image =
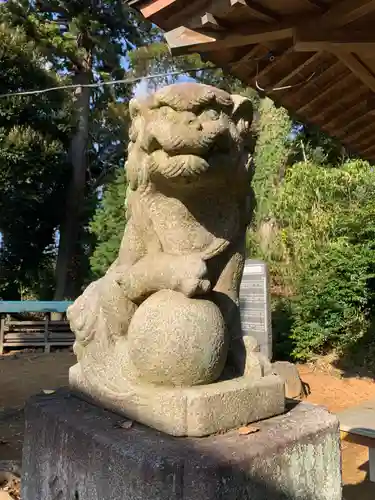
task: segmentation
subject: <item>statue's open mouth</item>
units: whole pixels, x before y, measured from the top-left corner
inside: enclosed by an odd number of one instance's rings
[[[203,157],[190,154],[170,156],[165,152],[161,150],[153,152],[150,158],[150,174],[153,175],[158,174],[166,178],[189,177],[197,177],[209,170],[210,166],[209,162],[205,159]]]
[[[152,176],[159,175],[169,179],[181,177],[182,179],[193,179],[210,172],[218,174],[221,172],[230,170],[232,163],[236,161],[237,157],[235,144],[228,141],[226,137],[220,137],[207,146],[206,150],[198,155],[190,152],[179,154],[171,154],[161,149],[154,150],[149,157],[149,171]]]
[[[221,177],[223,181],[234,174],[232,160],[236,161],[236,154],[234,151],[231,159],[228,156],[228,152],[215,151],[206,158],[204,157],[192,155],[180,155],[166,158],[159,163],[160,159],[159,155],[155,158],[149,159],[152,163],[152,167],[149,171],[150,178],[154,181],[165,179],[184,184],[197,182],[202,183],[215,179],[216,183]]]

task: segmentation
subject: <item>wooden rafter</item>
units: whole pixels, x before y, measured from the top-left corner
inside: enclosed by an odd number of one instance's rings
[[[375,127],[373,123],[373,127],[367,129],[367,133],[363,136],[361,136],[361,139],[356,143],[355,144],[358,148],[362,150],[369,146],[374,144],[374,139]]]
[[[371,154],[374,152],[375,154],[375,144],[373,144],[367,148],[361,152],[366,155],[366,156]],[[370,155],[369,157],[371,157]]]
[[[326,8],[326,6],[322,1],[318,0],[306,0],[308,4],[312,6],[313,8],[319,12],[323,12]]]
[[[259,45],[256,45],[250,49],[246,54],[239,59],[231,62],[229,65],[230,68],[235,71],[243,67],[249,63],[254,63],[255,65],[255,60],[258,56],[261,50],[266,51],[266,49]]]
[[[155,0],[149,2],[140,9],[140,10],[142,14],[145,18],[148,18],[167,7],[174,3],[175,3],[176,0]]]
[[[340,50],[351,52],[368,51],[374,50],[375,46],[375,35],[374,30],[351,30],[340,28],[341,29],[327,31],[326,29],[318,32],[314,29],[314,33],[305,29],[300,29],[296,28],[294,35],[294,42],[295,50],[309,52],[327,50],[325,51]]]
[[[371,121],[372,122],[361,131],[363,132],[356,140],[355,145],[356,145],[361,148],[368,145],[369,144],[374,143],[375,122]]]
[[[346,124],[347,125],[343,127],[338,126],[337,129],[333,130],[334,131],[336,136],[340,138],[345,139],[351,136],[351,134],[355,133],[359,130],[363,130],[363,127],[366,127],[368,123],[368,113],[367,113],[360,117],[359,117],[351,122]]]
[[[251,0],[229,0],[232,7],[244,6],[249,13],[260,20],[271,23],[280,21],[280,17],[272,11]]]
[[[347,113],[338,116],[336,120],[332,120],[330,124],[327,125],[327,129],[334,131],[338,134],[339,137],[344,137],[349,135],[353,131],[355,131],[364,124],[365,126],[368,121],[369,116],[373,114],[373,110],[369,107],[367,98],[356,105],[350,108]],[[353,115],[353,109],[355,114]],[[340,121],[338,120],[340,117]]]
[[[371,90],[375,93],[375,77],[366,67],[355,55],[347,53],[335,52],[335,54],[358,78],[361,81]]]
[[[335,27],[344,26],[357,20],[375,11],[375,0],[341,0],[321,16],[319,22],[316,26],[317,31],[324,27]]]
[[[256,77],[261,79],[268,75],[280,62],[281,61],[288,59],[291,54],[293,51],[293,47],[291,47],[285,50],[284,50],[282,54],[277,56],[278,57],[274,57],[272,61],[269,60],[264,62],[264,66],[262,67],[258,65]]]
[[[206,5],[204,11],[201,10],[202,6],[202,0],[192,0],[188,2],[185,2],[185,4],[179,11],[168,18],[167,23],[168,26],[176,26],[185,25],[187,21],[192,19],[198,15],[199,19],[207,12],[213,13],[210,4]]]
[[[322,109],[316,113],[313,111],[309,113],[309,116],[313,116],[314,120],[318,122],[323,120],[327,125],[330,116],[336,117],[346,113],[348,109],[352,108],[353,104],[357,102],[357,99],[361,98],[363,95],[368,93],[368,90],[365,86],[361,85],[359,86],[355,86],[353,90],[351,90],[351,86],[348,92],[343,94],[342,98],[334,99],[332,100],[332,104],[328,104]]]
[[[219,22],[216,18],[215,16],[208,12],[206,12],[201,18],[201,24],[203,28],[207,28],[213,30],[218,30],[220,31],[224,29],[224,28]]]
[[[366,116],[367,112],[367,99],[365,99],[348,107],[344,113],[335,115],[331,120],[325,123],[325,129],[335,131],[340,130],[346,132],[352,125],[356,125]],[[345,125],[341,126],[343,122]]]
[[[292,70],[284,77],[273,83],[273,88],[280,88],[288,84],[292,79],[300,74],[305,68],[314,63],[320,58],[320,54],[316,53],[309,57],[302,63],[297,66]]]
[[[337,81],[331,85],[328,85],[326,89],[322,92],[318,93],[315,97],[308,101],[301,107],[295,110],[298,113],[303,114],[309,109],[323,99],[330,95],[334,94],[338,90],[342,91],[348,84],[353,81],[353,75],[349,73],[347,76]]]
[[[354,133],[347,134],[344,139],[346,141],[350,141],[351,143],[360,144],[355,142],[366,136],[368,132],[368,130],[371,130],[375,125],[375,124],[372,120],[368,125],[365,126],[360,128]]]
[[[360,151],[362,151],[369,147],[370,146],[374,145],[374,135],[375,129],[372,129],[372,131],[368,132],[367,137],[362,140],[359,143],[353,144],[353,148],[355,148]]]
[[[340,128],[337,130],[332,131],[336,137],[345,142],[354,143],[368,125],[368,117],[356,123],[358,124],[352,127],[346,128],[346,132],[345,130]],[[354,138],[352,137],[354,134]]]
[[[204,3],[196,0],[187,4],[183,9],[168,20],[169,24],[176,26],[182,21],[185,25],[168,32],[166,36],[172,52],[206,51],[219,50],[251,44],[264,43],[294,36],[296,44],[296,50],[307,51],[327,50],[332,43],[338,46],[347,47],[351,39],[350,32],[327,32],[327,28],[340,27],[368,14],[375,10],[375,0],[344,0],[330,8],[327,12],[318,14],[306,23],[305,18],[295,19],[293,23],[287,21],[283,22],[276,13],[251,0],[218,0]],[[206,11],[200,14],[200,22],[202,28],[218,29],[222,28],[216,16],[224,17],[230,13],[231,9],[238,7],[245,7],[251,15],[264,22],[259,26],[248,23],[244,32],[240,33],[241,27],[232,32],[227,32],[225,36],[202,42],[198,32],[195,37],[193,29],[187,37],[187,30],[192,29],[185,21],[201,9],[204,4]],[[141,9],[142,13],[147,16],[157,12],[170,5],[177,0],[156,0]],[[371,38],[372,34],[368,37],[358,32],[358,44],[362,47],[372,48],[374,42]]]
[[[216,17],[224,18],[233,11],[238,8],[244,8],[258,20],[267,23],[279,22],[279,17],[270,10],[265,8],[251,0],[214,0],[203,2],[200,0],[193,0],[189,2],[186,0],[186,5],[177,13],[172,16],[168,19],[168,25],[174,26],[187,25],[187,20],[192,20],[198,13],[201,18],[206,12],[211,14]],[[195,26],[195,22],[189,23],[189,27]],[[202,6],[204,6],[204,12],[201,12]]]
[[[286,24],[271,25],[257,24],[248,24],[248,28],[244,33],[239,27],[234,34],[224,34],[213,32],[207,35],[183,26],[165,33],[166,40],[172,52],[177,55],[182,53],[191,52],[206,52],[222,50],[232,48],[290,38],[293,33],[293,26]]]
[[[348,70],[343,66],[341,62],[336,62],[336,63],[328,65],[320,74],[316,75],[307,83],[301,86],[301,88],[294,93],[290,93],[290,97],[286,97],[285,101],[294,108],[296,108],[306,102],[307,100],[319,95],[332,85],[338,78],[343,78],[348,74]]]

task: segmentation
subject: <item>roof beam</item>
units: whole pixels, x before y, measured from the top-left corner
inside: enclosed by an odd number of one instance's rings
[[[179,12],[168,18],[168,26],[178,26],[187,24],[192,27],[191,23],[187,21],[192,19],[197,16],[200,18],[206,11],[219,18],[224,18],[229,14],[236,9],[244,8],[261,22],[272,23],[281,21],[276,14],[260,5],[252,0],[214,0],[203,2],[199,0],[186,1],[186,6],[182,7]]]
[[[355,139],[357,142],[355,143],[358,147],[362,147],[370,143],[374,143],[375,133],[375,124],[373,120],[371,120],[371,122],[362,129],[360,135],[356,135]],[[354,140],[351,138],[351,142],[354,143]]]
[[[348,70],[343,66],[341,62],[335,62],[337,63],[323,65],[320,73],[309,78],[303,82],[299,89],[289,93],[284,99],[284,105],[292,107],[294,109],[298,106],[302,106],[309,99],[313,98],[332,86],[332,83],[347,76]]]
[[[346,77],[340,79],[331,85],[330,85],[322,92],[307,102],[307,103],[295,110],[296,113],[301,114],[305,113],[309,108],[331,94],[333,92],[339,91],[344,91],[348,87],[348,83],[353,83],[354,77],[350,72]]]
[[[188,51],[193,52],[197,51],[196,47],[203,45],[204,46],[212,46],[217,40],[217,36],[215,32],[211,36],[182,26],[164,34],[167,43],[173,55],[179,55],[184,54]]]
[[[375,77],[359,59],[354,55],[350,53],[345,53],[340,51],[336,51],[332,50],[342,63],[346,65],[357,77],[363,83],[372,91],[375,92]]]
[[[140,11],[145,18],[148,18],[162,10],[167,7],[176,2],[176,0],[153,0],[144,6],[140,8]]]
[[[259,45],[255,45],[252,49],[248,51],[246,55],[237,60],[234,61],[229,64],[230,68],[236,71],[238,69],[249,63],[254,63],[256,62],[254,58],[259,55],[259,53],[262,48],[263,47]],[[264,47],[263,50],[265,50]]]
[[[258,64],[257,73],[254,77],[255,78],[263,78],[273,70],[280,62],[281,61],[286,61],[293,52],[293,47],[290,47],[277,56],[273,57],[271,61],[268,57],[268,60],[265,60],[263,65]]]
[[[371,13],[371,12],[375,11],[375,0],[341,0],[321,16],[318,24],[317,29],[324,27],[335,27],[344,26]]]
[[[357,131],[359,126],[360,128],[362,125],[365,121],[365,127],[369,117],[370,111],[366,109],[361,115],[354,119],[349,121],[346,125],[340,128],[339,124],[336,128],[330,127],[337,137],[341,137],[345,139],[347,137],[353,132]],[[365,103],[363,106],[366,107]]]
[[[375,132],[374,123],[371,129],[371,127],[366,128],[367,132],[364,136],[360,136],[362,137],[360,141],[353,145],[359,149],[363,149],[368,146],[374,144]]]
[[[284,39],[291,37],[293,33],[293,28],[290,24],[265,25],[264,23],[248,24],[245,32],[241,33],[241,29],[237,29],[235,33],[231,34],[215,32],[208,34],[203,34],[196,30],[193,30],[184,26],[175,29],[165,33],[165,38],[170,48],[173,55],[179,55],[188,52],[208,52],[232,48]]]
[[[216,18],[211,13],[207,12],[201,17],[201,24],[203,28],[207,28],[213,30],[217,30],[219,31],[225,29],[220,24]]]
[[[260,20],[271,23],[280,21],[279,16],[272,11],[251,0],[229,0],[232,7],[242,6],[246,7],[247,11]]]
[[[308,4],[309,4],[317,10],[322,11],[326,8],[326,5],[322,2],[319,0],[306,0]]]
[[[375,125],[373,121],[366,126],[362,127],[354,133],[353,134],[349,134],[342,140],[349,141],[354,144],[354,141],[360,140],[362,138],[366,139],[366,133],[367,135],[368,131],[375,127]],[[359,141],[358,145],[361,144]]]
[[[315,62],[319,59],[320,55],[317,53],[306,59],[303,63],[298,65],[296,68],[291,71],[284,77],[279,80],[273,84],[273,88],[280,88],[284,86],[286,84],[294,77],[299,75],[303,69],[307,67],[311,64]]]
[[[214,6],[214,2],[210,2],[207,6],[207,1],[202,10],[202,0],[191,0],[184,5],[179,11],[166,19],[164,20],[166,21],[165,26],[170,27],[176,26],[180,26],[189,21],[197,17],[197,21],[201,19],[201,17],[206,11],[214,14],[212,7]]]
[[[373,30],[370,32],[366,30],[358,30],[340,29],[327,31],[327,29],[317,31],[316,29],[310,31],[302,28],[296,28],[294,35],[295,51],[305,51],[309,52],[316,51],[330,51],[333,49],[342,50],[350,52],[355,52],[365,50],[374,50],[375,46],[375,34]]]
[[[294,35],[295,47],[296,51],[306,51],[308,52],[330,50],[332,48],[346,50],[350,52],[367,49],[374,50],[374,38],[373,33],[354,32],[351,30],[334,30],[332,33],[332,28],[340,28],[375,11],[375,0],[342,0],[327,11],[319,16],[315,16],[306,23],[297,23]]]
[[[328,128],[328,125],[338,117],[348,113],[350,115],[353,111],[353,103],[358,103],[358,99],[369,93],[368,89],[362,85],[358,86],[354,86],[354,89],[347,93],[346,93],[340,98],[337,101],[335,100],[329,105],[325,107],[316,113],[310,115],[314,117],[314,121],[320,121],[324,120],[326,128]],[[363,103],[367,102],[364,99]],[[366,104],[361,104],[364,106]]]
[[[326,130],[338,131],[343,133],[350,129],[352,126],[356,126],[366,115],[368,111],[367,108],[367,99],[363,99],[362,101],[354,103],[353,105],[349,106],[343,114],[337,114],[329,121],[324,125]],[[346,124],[343,128],[339,128],[342,123]]]
[[[375,144],[373,144],[367,148],[366,149],[362,151],[362,154],[370,156],[369,153],[372,153],[373,150],[375,153]]]
[[[350,138],[350,134],[354,133],[358,136],[363,131],[362,127],[358,133],[358,127],[367,126],[366,123],[367,122],[369,117],[369,113],[366,113],[359,117],[355,120],[352,121],[354,122],[346,125],[348,126],[341,128],[336,129],[338,130],[332,130],[335,135],[335,136],[341,138],[343,140],[347,140],[345,139]]]

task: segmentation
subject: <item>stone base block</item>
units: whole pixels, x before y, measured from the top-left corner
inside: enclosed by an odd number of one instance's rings
[[[283,413],[285,409],[285,393],[284,382],[277,375],[269,375],[258,380],[248,377],[244,377],[218,382],[208,385],[185,388],[142,385],[129,381],[126,387],[127,391],[122,393],[100,389],[82,374],[80,366],[77,364],[70,369],[69,379],[71,389],[81,397],[85,399],[96,403],[110,410],[174,436],[180,436],[201,437],[227,430]]]
[[[26,409],[26,427],[23,456],[22,500],[29,500],[233,500],[341,500],[340,453],[338,420],[322,408],[301,403],[288,413],[259,423],[259,432],[244,436],[235,431],[205,438],[176,438],[135,423],[131,428],[122,428],[120,417],[81,400],[65,392],[59,392],[52,395],[37,396],[28,403]]]

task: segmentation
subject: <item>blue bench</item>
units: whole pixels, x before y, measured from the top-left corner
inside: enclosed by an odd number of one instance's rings
[[[52,346],[71,346],[74,341],[74,336],[70,329],[67,321],[55,320],[51,319],[51,313],[65,314],[67,309],[72,303],[71,301],[0,301],[0,354],[3,354],[4,348],[25,347],[44,347],[45,352],[49,352]],[[10,316],[22,314],[23,313],[38,313],[43,315],[45,319],[39,320],[15,320]]]
[[[26,312],[41,313],[65,313],[67,309],[72,303],[71,301],[0,301],[0,314],[22,313]]]

